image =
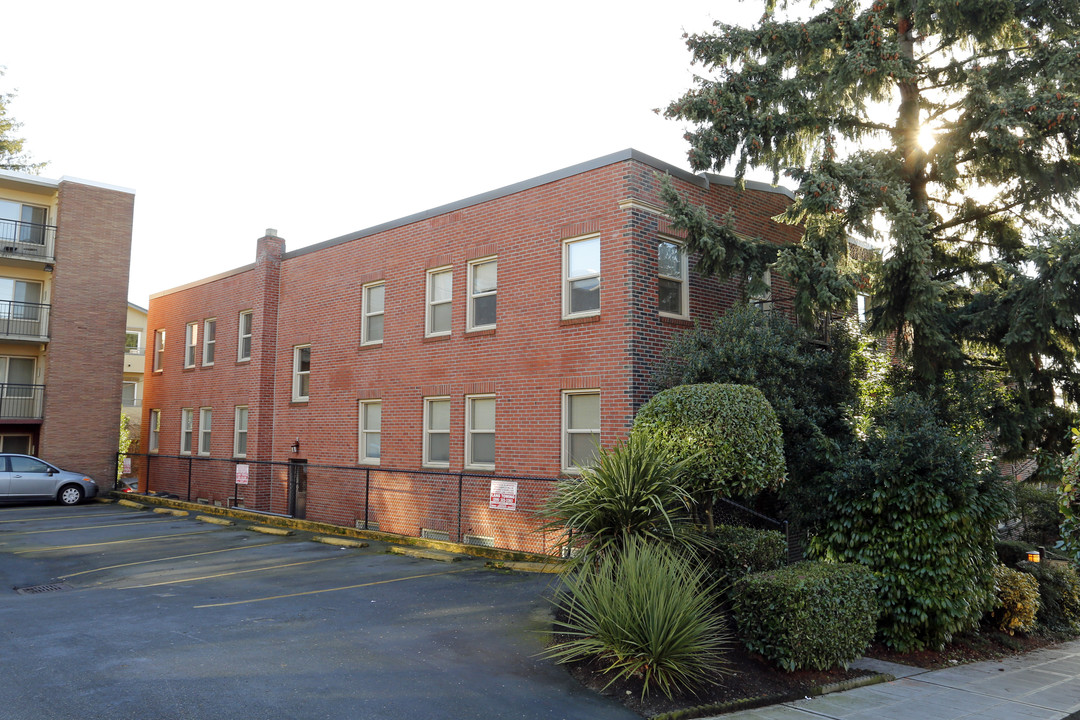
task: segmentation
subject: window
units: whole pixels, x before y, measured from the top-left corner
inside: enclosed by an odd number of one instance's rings
[[[125,352],[129,354],[141,354],[141,331],[126,331],[125,346]]]
[[[139,405],[137,393],[138,389],[138,383],[125,381],[122,385],[122,407],[138,407]]]
[[[764,312],[772,311],[773,307],[771,284],[771,274],[769,270],[765,270],[761,277],[764,289],[757,293],[751,295],[750,300],[750,305]]]
[[[36,358],[0,356],[0,415],[7,418],[25,418],[40,417],[40,404],[41,396],[35,392],[36,366]]]
[[[189,368],[194,367],[196,362],[198,335],[198,326],[195,322],[186,324],[185,337],[185,360],[184,367]]]
[[[248,430],[248,406],[236,406],[234,416],[234,448],[233,453],[234,457],[246,457]]]
[[[155,330],[155,339],[153,365],[153,372],[161,372],[163,368],[166,334],[164,329]]]
[[[8,278],[0,278],[0,316],[3,320],[3,327],[6,334],[29,336],[45,336],[47,316],[43,311],[41,303],[42,291],[42,283]]]
[[[238,341],[237,362],[249,361],[251,357],[253,326],[253,311],[244,311],[239,314],[238,323]]]
[[[495,469],[495,423],[496,401],[495,396],[475,396],[466,398],[466,431],[465,460],[466,466],[476,469]]]
[[[563,311],[564,316],[594,315],[600,312],[600,236],[592,236],[585,238],[569,240],[564,243],[564,266]]]
[[[687,257],[685,249],[681,244],[663,239],[658,245],[658,311],[663,314],[684,317],[688,316]]]
[[[380,282],[364,286],[362,300],[362,344],[376,344],[383,342],[385,287],[384,283]]]
[[[867,310],[868,296],[861,294],[857,294],[856,301],[857,319],[860,324],[864,323],[868,320],[866,316]]]
[[[209,455],[211,446],[212,408],[200,408],[198,452],[199,455]]]
[[[159,448],[160,430],[160,423],[161,411],[158,409],[152,409],[150,412],[149,429],[149,452],[158,452]]]
[[[0,452],[6,453],[31,454],[31,437],[27,434],[4,434],[0,436]]]
[[[211,318],[204,321],[203,342],[203,358],[202,362],[203,366],[214,366],[216,345],[216,319]]]
[[[181,427],[181,435],[180,450],[181,454],[191,454],[192,444],[193,418],[193,412],[191,408],[182,408]]]
[[[429,270],[427,274],[426,336],[448,335],[451,331],[452,307],[452,268],[442,268],[435,270]]]
[[[360,401],[359,406],[359,462],[369,464],[379,464],[381,457],[381,401]]]
[[[429,466],[437,466],[444,467],[449,465],[449,446],[450,402],[449,398],[426,398],[425,402],[424,419],[424,441],[423,464]]]
[[[7,200],[0,200],[0,240],[45,244],[45,228],[48,218],[48,209],[44,207],[33,206]]]
[[[310,345],[294,347],[292,401],[307,401],[309,397],[310,363]]]
[[[563,455],[562,466],[564,471],[576,473],[593,462],[596,457],[600,439],[600,394],[596,391],[563,392]]]
[[[467,318],[467,330],[473,330],[494,328],[496,324],[497,278],[497,258],[488,258],[471,262],[468,267],[469,292]]]

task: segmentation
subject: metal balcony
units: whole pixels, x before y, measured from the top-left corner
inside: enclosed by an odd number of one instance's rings
[[[6,219],[0,219],[0,257],[5,257],[54,262],[54,253],[56,226]]]
[[[49,318],[51,306],[47,304],[0,300],[0,338],[11,340],[23,340],[35,342],[47,342],[49,330]]]
[[[44,396],[45,386],[41,385],[18,384],[12,383],[0,383],[0,420],[38,420],[43,419]]]

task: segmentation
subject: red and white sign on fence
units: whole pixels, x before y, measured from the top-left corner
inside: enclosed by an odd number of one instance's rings
[[[492,480],[490,490],[490,508],[493,509],[516,511],[516,505],[518,486],[517,481]]]
[[[237,464],[236,467],[235,484],[240,485],[245,485],[249,483],[249,464]]]

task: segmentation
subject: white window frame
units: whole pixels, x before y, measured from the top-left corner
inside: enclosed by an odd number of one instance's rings
[[[166,329],[158,329],[154,331],[154,352],[152,372],[162,372],[164,365],[164,356],[166,336]]]
[[[123,404],[123,407],[139,407],[139,401],[138,392],[140,383],[136,381],[122,381],[122,404],[123,402],[123,392],[127,385],[131,385],[133,388],[131,405]]]
[[[562,471],[567,474],[580,474],[582,468],[573,464],[570,455],[571,447],[570,436],[576,434],[584,434],[595,435],[597,444],[601,443],[602,423],[602,413],[601,394],[599,389],[586,389],[582,390],[562,391],[561,430],[561,461]],[[598,426],[594,428],[569,428],[570,412],[570,398],[584,395],[596,395],[598,402]]]
[[[856,299],[856,313],[859,324],[865,324],[867,321],[867,312],[869,308],[869,296],[865,294],[857,294]]]
[[[763,274],[762,279],[767,288],[765,292],[759,295],[751,296],[749,301],[751,306],[765,312],[773,310],[773,300],[771,271],[767,268]]]
[[[361,400],[358,404],[358,438],[359,442],[358,455],[358,460],[361,464],[376,465],[381,464],[381,437],[382,433],[381,428],[382,400]],[[379,457],[367,456],[367,441],[370,435],[379,435]],[[378,429],[372,429],[368,424],[368,409],[376,406],[379,408],[380,420]]]
[[[202,360],[202,366],[205,367],[213,366],[215,362],[216,350],[216,318],[208,318],[203,321],[203,337]]]
[[[438,337],[450,335],[452,331],[453,283],[453,266],[442,266],[437,268],[429,269],[426,274],[425,309],[425,337]],[[451,309],[450,326],[445,329],[434,329],[435,311],[436,307],[441,305],[448,305]],[[450,293],[447,299],[434,299],[434,284],[436,276],[442,276],[447,275],[450,280]]]
[[[245,362],[250,361],[253,342],[253,310],[246,310],[238,313],[238,331],[237,362]],[[248,319],[248,326],[246,334],[244,324],[245,317]],[[247,354],[244,353],[245,339],[247,342]]]
[[[192,446],[194,417],[192,408],[181,408],[181,427],[180,450],[180,455],[192,455]],[[187,448],[185,451],[185,444]]]
[[[431,425],[431,409],[433,404],[445,402],[449,410],[452,411],[451,398],[447,396],[424,397],[423,431],[423,457],[422,462],[424,467],[437,467],[442,468],[449,467],[450,429],[451,424],[449,421],[446,430],[432,430]],[[436,434],[445,434],[447,438],[448,457],[446,461],[433,461],[430,457],[430,438]]]
[[[247,453],[248,430],[249,414],[248,405],[234,407],[234,426],[233,449],[233,457],[240,458],[246,457]],[[240,453],[240,438],[242,434],[244,441],[244,451]]]
[[[212,415],[212,408],[208,407],[201,407],[199,414],[199,422],[198,445],[197,451],[199,456],[209,456],[211,451]]]
[[[600,270],[594,273],[570,277],[570,249],[572,245],[587,242],[596,241],[602,251],[601,237],[599,233],[591,234],[569,238],[563,241],[562,252],[562,298],[563,318],[572,318],[596,316],[601,313],[600,297],[599,293],[602,286],[602,262]],[[572,283],[595,278],[598,284],[598,308],[578,311],[572,311],[571,304],[571,289]]]
[[[309,400],[310,392],[311,344],[295,345],[293,351],[292,392],[292,402],[305,402]],[[300,356],[305,349],[307,351],[308,361],[308,366],[307,370],[300,370]],[[306,378],[307,384],[306,392],[302,392],[302,383]]]
[[[195,367],[197,363],[198,337],[198,322],[188,322],[185,328],[185,353],[184,368],[187,369]]]
[[[684,243],[668,237],[660,237],[657,249],[658,273],[658,311],[661,316],[683,319],[689,318],[689,291],[688,254]],[[674,313],[659,308],[659,288],[661,280],[680,283],[679,296],[680,312]],[[677,248],[679,259],[679,271],[682,277],[675,277],[661,273],[659,260],[660,246],[666,244]]]
[[[468,262],[467,291],[468,295],[467,310],[467,331],[496,329],[496,322],[481,325],[476,323],[474,307],[477,298],[496,297],[496,318],[497,316],[497,303],[498,283],[496,279],[496,286],[494,290],[479,292],[474,292],[474,274],[477,267],[491,263],[496,263],[496,278],[498,270],[498,256],[489,256]]]
[[[361,344],[369,346],[382,344],[385,336],[385,306],[386,300],[385,281],[378,281],[362,285],[362,301]],[[383,305],[382,310],[372,312],[370,308],[370,292],[377,287],[383,288]],[[375,317],[383,317],[382,331],[378,339],[372,339],[370,335],[370,320]]]
[[[465,400],[466,413],[465,418],[465,467],[469,469],[486,470],[495,470],[495,462],[477,462],[474,458],[474,435],[483,434],[490,434],[495,440],[497,425],[489,429],[485,428],[481,429],[473,428],[474,403],[479,400],[489,400],[496,405],[497,412],[496,394],[484,394],[482,395],[466,395]]]
[[[126,354],[142,354],[143,350],[142,337],[142,330],[126,330],[125,341],[125,348]],[[129,348],[127,345],[127,336],[129,336],[133,334],[136,338],[136,344],[134,348]]]
[[[151,409],[149,416],[148,451],[151,453],[158,453],[160,444],[160,427],[161,409]]]

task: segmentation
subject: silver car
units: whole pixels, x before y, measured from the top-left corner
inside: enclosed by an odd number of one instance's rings
[[[98,494],[98,486],[94,480],[85,475],[64,470],[35,457],[19,454],[0,453],[0,501],[52,499],[66,505],[75,505]]]

